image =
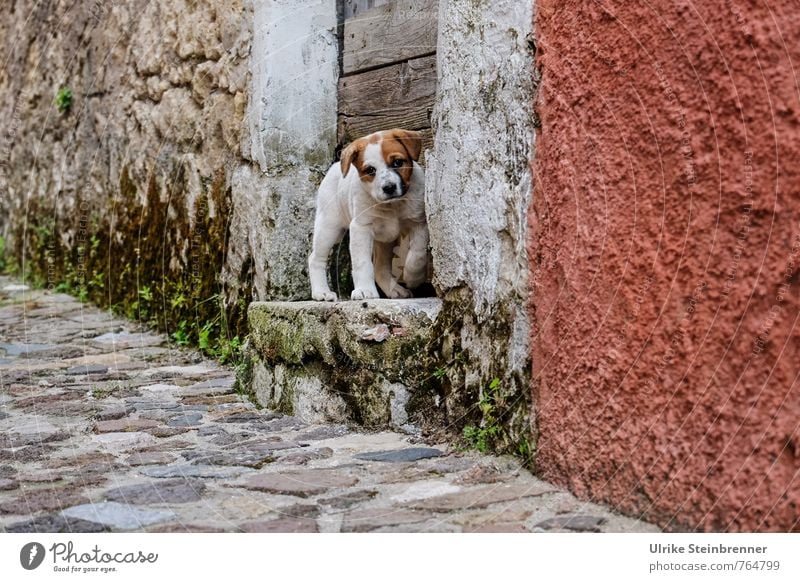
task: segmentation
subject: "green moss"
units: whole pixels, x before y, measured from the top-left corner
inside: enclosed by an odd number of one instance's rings
[[[236,293],[229,293],[219,280],[227,250],[231,209],[230,189],[226,185],[226,174],[221,169],[209,180],[202,183],[202,190],[189,209],[189,178],[180,164],[159,179],[154,171],[144,182],[137,182],[127,165],[122,168],[117,191],[108,200],[85,200],[76,192],[75,213],[61,214],[42,197],[30,200],[28,229],[18,224],[13,239],[19,242],[13,250],[13,261],[25,257],[26,278],[34,284],[64,291],[166,332],[180,343],[199,346],[205,354],[228,361],[236,361],[239,355],[240,339],[246,335],[246,309],[252,286],[252,272],[244,273]]]

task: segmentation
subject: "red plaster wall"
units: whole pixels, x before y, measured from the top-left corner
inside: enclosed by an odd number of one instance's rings
[[[604,501],[673,530],[800,531],[800,323],[800,10],[791,0],[710,2],[538,0],[536,27],[542,82],[536,110],[542,123],[536,146],[534,203],[530,213],[534,382],[533,392],[540,436],[538,462],[545,478],[567,485],[581,497]]]

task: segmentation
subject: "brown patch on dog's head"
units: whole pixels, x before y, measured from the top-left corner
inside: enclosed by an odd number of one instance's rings
[[[347,146],[341,153],[340,160],[342,175],[345,176],[348,174],[351,165],[355,165],[357,170],[360,172],[361,161],[364,148],[365,148],[368,142],[366,138],[359,138]]]
[[[395,170],[400,176],[405,186],[409,183],[413,170],[413,161],[417,161],[421,152],[422,144],[421,134],[417,132],[399,129],[393,129],[383,133],[381,145],[382,154],[387,166]]]

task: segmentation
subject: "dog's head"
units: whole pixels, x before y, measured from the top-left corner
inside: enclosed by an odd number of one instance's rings
[[[354,141],[344,149],[341,155],[341,172],[345,177],[353,166],[355,167],[363,184],[368,188],[371,195],[379,202],[383,202],[402,198],[408,190],[413,171],[413,164],[420,156],[422,145],[421,135],[417,132],[398,129],[377,132]]]

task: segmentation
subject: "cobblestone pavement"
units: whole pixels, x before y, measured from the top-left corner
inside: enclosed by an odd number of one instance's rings
[[[26,290],[12,280],[0,277],[0,528],[8,532],[195,531],[278,532],[333,532],[410,531],[418,532],[657,531],[653,525],[616,515],[602,506],[580,502],[570,494],[534,477],[514,460],[452,450],[447,446],[422,443],[407,435],[390,432],[366,433],[348,426],[310,426],[293,417],[259,409],[235,393],[233,371],[184,348],[171,347],[164,336],[136,329],[136,325],[65,295]]]

